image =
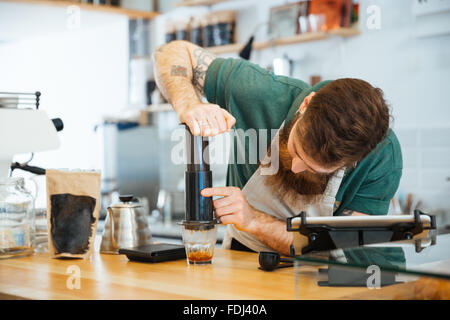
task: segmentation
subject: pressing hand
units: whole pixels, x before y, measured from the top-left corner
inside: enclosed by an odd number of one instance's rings
[[[248,202],[240,189],[236,187],[217,187],[213,188],[206,188],[201,191],[201,195],[205,197],[217,196],[221,196],[222,198],[212,201],[215,209],[216,217],[220,220],[222,224],[234,224],[237,229],[243,231],[251,233],[254,228],[255,218],[255,212]]]
[[[229,112],[217,105],[213,104],[198,103],[191,106],[187,107],[179,113],[179,118],[180,122],[185,123],[190,129],[193,135],[210,136],[217,135],[221,133],[230,131],[236,121],[236,120]]]

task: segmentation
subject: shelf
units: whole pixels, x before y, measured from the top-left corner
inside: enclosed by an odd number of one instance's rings
[[[232,53],[239,52],[244,46],[244,44],[239,44],[233,44],[220,46],[210,47],[204,48],[207,50],[212,53],[217,55],[227,53]]]
[[[210,6],[219,3],[224,2],[229,0],[185,0],[176,3],[176,6],[180,7],[195,6]]]
[[[290,37],[254,42],[252,46],[253,50],[261,50],[269,48],[273,46],[281,46],[308,42],[317,41],[329,38],[331,36],[350,37],[355,36],[360,34],[359,30],[354,27],[349,28],[342,28],[331,30],[327,32],[320,32],[308,33],[296,35]],[[234,53],[239,52],[244,46],[244,44],[231,44],[229,45],[204,48],[215,54]]]
[[[342,28],[330,30],[328,32],[329,35],[339,36],[343,37],[347,37],[356,36],[360,34],[360,32],[358,28],[356,27],[350,27],[348,28]]]
[[[259,50],[265,49],[274,46],[281,46],[293,44],[300,43],[315,41],[325,39],[329,36],[324,32],[316,32],[314,33],[309,33],[301,34],[285,38],[275,39],[273,41],[269,40],[259,42],[255,42],[253,46],[254,49]]]
[[[75,5],[79,7],[83,10],[88,10],[128,16],[131,19],[150,19],[155,17],[160,14],[156,12],[135,10],[112,6],[106,5],[97,5],[73,1],[55,0],[54,1],[50,0],[0,0],[0,2],[10,2],[31,4],[53,6],[66,7],[71,5]]]

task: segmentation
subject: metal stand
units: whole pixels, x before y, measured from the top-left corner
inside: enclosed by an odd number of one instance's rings
[[[324,224],[310,224],[307,222],[306,213],[302,212],[298,216],[287,219],[287,231],[296,231],[308,238],[308,244],[302,248],[302,254],[306,254],[310,252],[323,251],[355,247],[369,244],[396,241],[412,239],[414,235],[419,234],[428,229],[436,229],[436,224],[435,217],[416,210],[414,212],[414,221],[405,223],[399,223],[383,227],[335,227]],[[319,272],[326,273],[328,277],[327,281],[318,281],[318,286],[347,287],[358,287],[369,286],[368,281],[371,274],[365,269],[352,268],[344,266],[334,265],[330,265],[325,269],[320,269]],[[380,271],[379,285],[382,286],[396,284],[395,276],[395,272]],[[430,226],[425,227],[421,221],[421,215],[426,215],[430,217],[431,221]],[[301,223],[297,229],[292,226],[292,219],[300,217]],[[423,249],[421,240],[415,241],[416,251],[419,252]],[[292,244],[290,250],[290,256],[296,257],[294,246]],[[330,255],[329,260],[335,259]]]
[[[326,269],[319,269],[319,273],[327,273],[328,279],[327,281],[318,281],[318,286],[341,287],[368,287],[368,282],[369,278],[372,274],[365,271],[365,270],[353,268],[337,266],[330,266]],[[395,274],[391,272],[380,271],[380,287],[394,284],[399,283],[395,279]]]
[[[308,238],[309,242],[302,250],[302,254],[317,251],[322,251],[333,250],[339,248],[346,248],[369,244],[396,241],[412,239],[414,235],[419,234],[427,229],[436,229],[435,217],[424,213],[418,210],[414,210],[414,222],[400,223],[385,227],[333,227],[323,224],[307,224],[306,212],[301,212],[298,216],[287,219],[287,231],[297,231]],[[431,220],[431,224],[430,228],[424,228],[420,218],[421,214],[429,216]],[[292,219],[301,217],[301,225],[297,228],[292,228]],[[296,256],[294,247],[292,244],[290,250],[290,256]]]

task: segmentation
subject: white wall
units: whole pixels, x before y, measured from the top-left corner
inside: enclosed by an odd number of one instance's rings
[[[392,126],[396,131],[402,145],[404,160],[404,170],[400,190],[405,193],[412,192],[422,200],[424,209],[450,209],[450,164],[450,34],[422,39],[415,36],[417,25],[416,18],[412,13],[413,0],[361,0],[360,5],[360,36],[348,38],[336,38],[320,41],[266,49],[252,54],[251,60],[265,67],[271,64],[272,59],[286,54],[295,61],[293,76],[309,82],[310,75],[319,75],[324,79],[333,79],[345,77],[354,77],[363,79],[384,90],[386,98],[391,106],[395,120]],[[237,1],[213,6],[213,11],[225,8],[239,8],[238,24],[238,37],[240,42],[245,43],[257,25],[268,20],[269,8],[287,1],[281,1],[259,0],[261,1]],[[369,5],[379,6],[381,15],[381,30],[370,30],[366,27],[367,17],[366,11]],[[266,26],[261,26],[258,30],[255,41],[263,40],[267,31]],[[177,15],[191,14],[177,9]],[[236,53],[223,56],[237,57]]]
[[[59,135],[61,142],[60,149],[36,154],[32,164],[49,168],[88,168],[101,169],[102,157],[102,147],[100,139],[94,131],[94,126],[102,121],[102,114],[116,114],[127,104],[128,70],[128,20],[125,16],[85,11],[81,11],[79,28],[69,29],[67,25],[68,14],[65,8],[36,5],[6,3],[0,2],[0,91],[41,91],[42,97],[40,108],[48,113],[50,117],[60,117],[64,122],[65,128]]]

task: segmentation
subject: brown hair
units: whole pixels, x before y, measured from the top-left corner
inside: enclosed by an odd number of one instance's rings
[[[321,166],[331,168],[352,165],[370,153],[385,136],[389,127],[389,109],[384,100],[382,91],[359,79],[339,79],[327,84],[317,91],[312,98],[303,114],[292,121],[281,129],[279,135],[279,170],[273,175],[267,177],[266,183],[283,199],[289,201],[295,201],[297,197],[301,195],[305,203],[314,201],[315,197],[323,193],[332,174],[317,174],[304,171],[296,174],[291,171],[292,159],[287,148],[287,141],[292,131],[306,154]],[[271,156],[271,148],[269,148],[267,156]],[[270,164],[261,165],[266,167]]]
[[[349,166],[362,159],[374,149],[382,140],[385,136],[389,127],[390,114],[381,89],[372,87],[368,82],[358,79],[345,78],[330,82],[317,91],[308,105],[304,113],[299,119],[294,132],[307,155],[321,165],[325,167],[344,166]]]

